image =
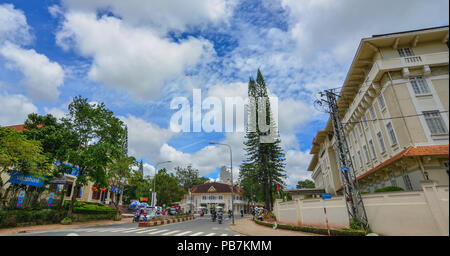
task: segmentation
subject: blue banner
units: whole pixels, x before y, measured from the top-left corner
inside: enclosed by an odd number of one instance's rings
[[[19,195],[18,200],[16,206],[16,207],[20,208],[22,205],[25,194],[25,190],[22,190]]]
[[[53,201],[54,195],[56,193],[52,192],[51,191],[48,201],[48,207],[51,207]]]
[[[74,176],[78,176],[78,174],[79,168],[75,168],[75,167],[71,165],[66,163],[62,163],[64,165],[72,168],[72,172],[68,174],[70,174]],[[58,166],[62,164],[59,162],[56,162],[57,167]]]
[[[42,178],[36,177],[32,175],[23,175],[19,173],[18,173],[14,170],[13,169],[11,176],[10,183],[20,184],[34,186],[38,187],[42,187],[44,183],[44,181]]]

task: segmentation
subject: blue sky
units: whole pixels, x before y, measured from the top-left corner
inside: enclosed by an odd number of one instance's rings
[[[192,88],[202,89],[202,97],[214,96],[220,98],[235,96],[245,97],[248,79],[261,69],[271,94],[279,97],[279,127],[287,161],[287,185],[291,186],[311,175],[306,170],[311,158],[309,154],[312,140],[317,130],[323,128],[328,117],[312,108],[313,97],[319,90],[341,86],[361,39],[372,35],[444,25],[448,25],[448,1],[441,0],[427,1],[400,0],[396,1],[318,0],[195,0],[189,1],[177,0],[165,1],[63,0],[9,1],[0,0],[0,125],[22,124],[29,112],[50,113],[59,117],[65,114],[68,104],[74,96],[81,95],[93,102],[103,102],[129,126],[129,152],[145,162],[145,172],[151,175],[157,162],[171,160],[170,169],[178,165],[192,164],[205,176],[217,179],[217,167],[229,164],[227,148],[209,145],[210,140],[232,144],[234,167],[238,166],[244,158],[241,133],[187,133],[175,133],[169,129],[170,118],[175,111],[170,109],[170,102],[176,97],[186,97],[192,100]]]

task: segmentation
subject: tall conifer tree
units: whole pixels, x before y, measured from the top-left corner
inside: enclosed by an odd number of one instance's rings
[[[284,169],[285,165],[285,156],[281,146],[277,126],[273,119],[265,81],[259,69],[258,70],[256,82],[250,77],[248,88],[248,97],[255,100],[250,100],[248,108],[249,112],[253,111],[257,114],[250,115],[246,134],[244,143],[247,157],[241,167],[241,180],[249,179],[253,181],[252,183],[257,183],[261,185],[263,190],[266,209],[272,210],[274,200],[273,195],[275,193],[277,182],[281,187],[284,183],[283,180],[286,176]],[[269,125],[271,129],[267,132],[262,132],[258,125],[252,127],[252,123],[259,124],[259,118],[265,118],[265,123]],[[268,143],[262,143],[262,136],[271,135],[275,140]],[[260,110],[264,105],[260,105],[265,101],[265,115],[260,117],[261,112]],[[257,99],[262,97],[262,101]],[[270,132],[275,133],[277,134],[270,134]]]

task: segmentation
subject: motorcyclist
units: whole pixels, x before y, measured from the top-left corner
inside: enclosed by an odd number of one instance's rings
[[[217,216],[216,215],[215,207],[211,207],[210,209],[212,221],[214,222],[215,221]]]
[[[221,224],[223,219],[223,208],[219,207],[217,210],[217,215],[218,223]]]
[[[133,222],[139,222],[140,216],[140,211],[138,207],[137,206],[134,217]]]
[[[242,218],[244,215],[244,210],[242,209],[240,210],[241,216]]]

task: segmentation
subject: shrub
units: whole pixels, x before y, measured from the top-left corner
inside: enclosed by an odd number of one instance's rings
[[[404,191],[404,189],[400,187],[394,186],[389,186],[387,187],[386,187],[378,189],[375,190],[374,193],[390,192],[397,191]]]
[[[306,226],[298,226],[282,224],[277,224],[277,228],[285,229],[289,230],[298,231],[328,235],[328,230],[325,228],[321,228]],[[333,236],[364,236],[368,233],[367,232],[363,230],[359,230],[343,229],[342,230],[330,229],[330,234]],[[265,225],[263,226],[273,227],[273,224],[271,223],[264,222],[260,221],[255,218],[255,222],[258,224]]]
[[[65,217],[62,221],[61,219],[61,224],[67,225],[72,223],[72,219],[68,217]]]

